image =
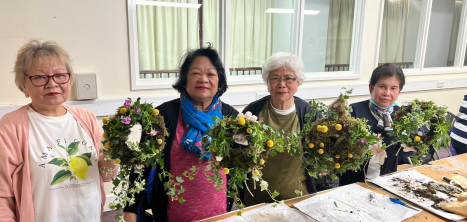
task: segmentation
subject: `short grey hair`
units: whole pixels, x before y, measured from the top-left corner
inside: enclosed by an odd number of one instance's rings
[[[19,49],[15,63],[14,70],[15,78],[15,82],[20,91],[23,91],[24,81],[25,81],[26,73],[37,60],[43,57],[51,56],[59,59],[65,65],[67,70],[70,74],[70,80],[73,84],[75,74],[74,73],[71,64],[71,60],[67,51],[54,41],[48,41],[40,42],[39,40],[33,39],[28,42]]]
[[[275,53],[269,58],[267,60],[264,64],[262,68],[262,76],[263,80],[267,85],[269,78],[270,72],[280,68],[283,66],[285,66],[293,70],[295,74],[300,85],[302,84],[305,78],[304,71],[304,66],[303,62],[301,58],[293,54],[285,52],[278,52],[276,53]]]

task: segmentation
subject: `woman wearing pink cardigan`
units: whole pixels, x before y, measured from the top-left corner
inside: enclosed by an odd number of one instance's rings
[[[112,162],[105,162],[99,151],[99,146],[102,132],[94,114],[87,110],[62,104],[68,100],[71,90],[71,81],[74,76],[69,55],[64,49],[54,42],[48,41],[42,43],[36,40],[32,40],[22,47],[18,52],[14,70],[16,84],[26,97],[31,97],[31,103],[3,116],[0,120],[0,221],[28,222],[33,221],[92,221],[99,222],[105,201],[105,194],[102,182],[111,180],[111,176],[115,175],[117,166]],[[101,172],[100,167],[107,170]],[[108,169],[114,169],[110,174]]]

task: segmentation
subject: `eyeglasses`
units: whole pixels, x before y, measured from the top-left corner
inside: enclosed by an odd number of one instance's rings
[[[42,75],[28,76],[28,77],[33,85],[37,87],[41,87],[47,85],[49,81],[50,78],[52,78],[55,83],[60,84],[65,84],[69,82],[70,78],[70,73],[57,73],[59,74],[50,75],[52,76]]]
[[[269,81],[274,84],[278,84],[282,81],[283,81],[287,84],[290,84],[294,82],[297,78],[287,77],[283,78],[277,77],[271,77],[270,76]]]

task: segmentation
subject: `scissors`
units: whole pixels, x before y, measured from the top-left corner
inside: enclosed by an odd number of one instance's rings
[[[413,210],[418,211],[419,211],[419,210],[415,208],[408,205],[400,200],[401,199],[395,198],[390,198],[390,201],[396,204],[399,204]]]

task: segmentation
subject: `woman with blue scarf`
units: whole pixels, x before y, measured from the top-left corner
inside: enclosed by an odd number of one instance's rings
[[[384,143],[388,146],[384,155],[384,151],[377,151],[376,155],[362,166],[362,169],[356,172],[348,171],[341,176],[339,183],[341,186],[357,182],[363,182],[368,179],[397,171],[398,160],[402,155],[406,156],[411,154],[404,153],[400,148],[400,144],[396,144],[389,146],[392,142],[395,139],[387,134],[392,130],[392,115],[399,109],[396,103],[399,94],[405,84],[405,77],[402,69],[391,64],[385,64],[376,68],[373,72],[370,80],[369,89],[371,95],[371,99],[356,103],[350,105],[351,109],[351,116],[358,118],[364,118],[368,120],[367,125],[371,126],[372,132],[376,133],[383,138]]]
[[[195,221],[210,217],[227,212],[227,198],[225,193],[221,191],[216,192],[214,182],[208,181],[204,175],[203,169],[207,166],[207,161],[198,162],[201,157],[206,161],[211,156],[202,154],[204,147],[201,141],[207,131],[215,122],[211,117],[237,116],[238,112],[232,107],[222,102],[220,96],[228,89],[225,70],[216,50],[209,47],[190,51],[185,55],[180,70],[180,75],[173,88],[180,92],[180,98],[166,102],[156,107],[164,118],[169,135],[164,149],[165,169],[175,176],[182,176],[183,172],[194,166],[201,169],[192,181],[187,179],[182,184],[186,190],[182,197],[187,201],[181,205],[178,201],[171,201],[163,186],[166,180],[160,180],[157,174],[158,170],[153,171],[151,177],[145,174],[145,178],[150,178],[148,182],[152,187],[152,191],[147,187],[146,197],[139,195],[134,205],[125,208],[125,221],[129,222],[136,221],[136,215],[137,209],[141,201],[144,209],[152,209],[153,218],[145,218],[141,221],[181,221]],[[226,175],[221,173],[225,182]],[[144,172],[151,172],[150,168]],[[224,181],[224,190],[226,186]]]

